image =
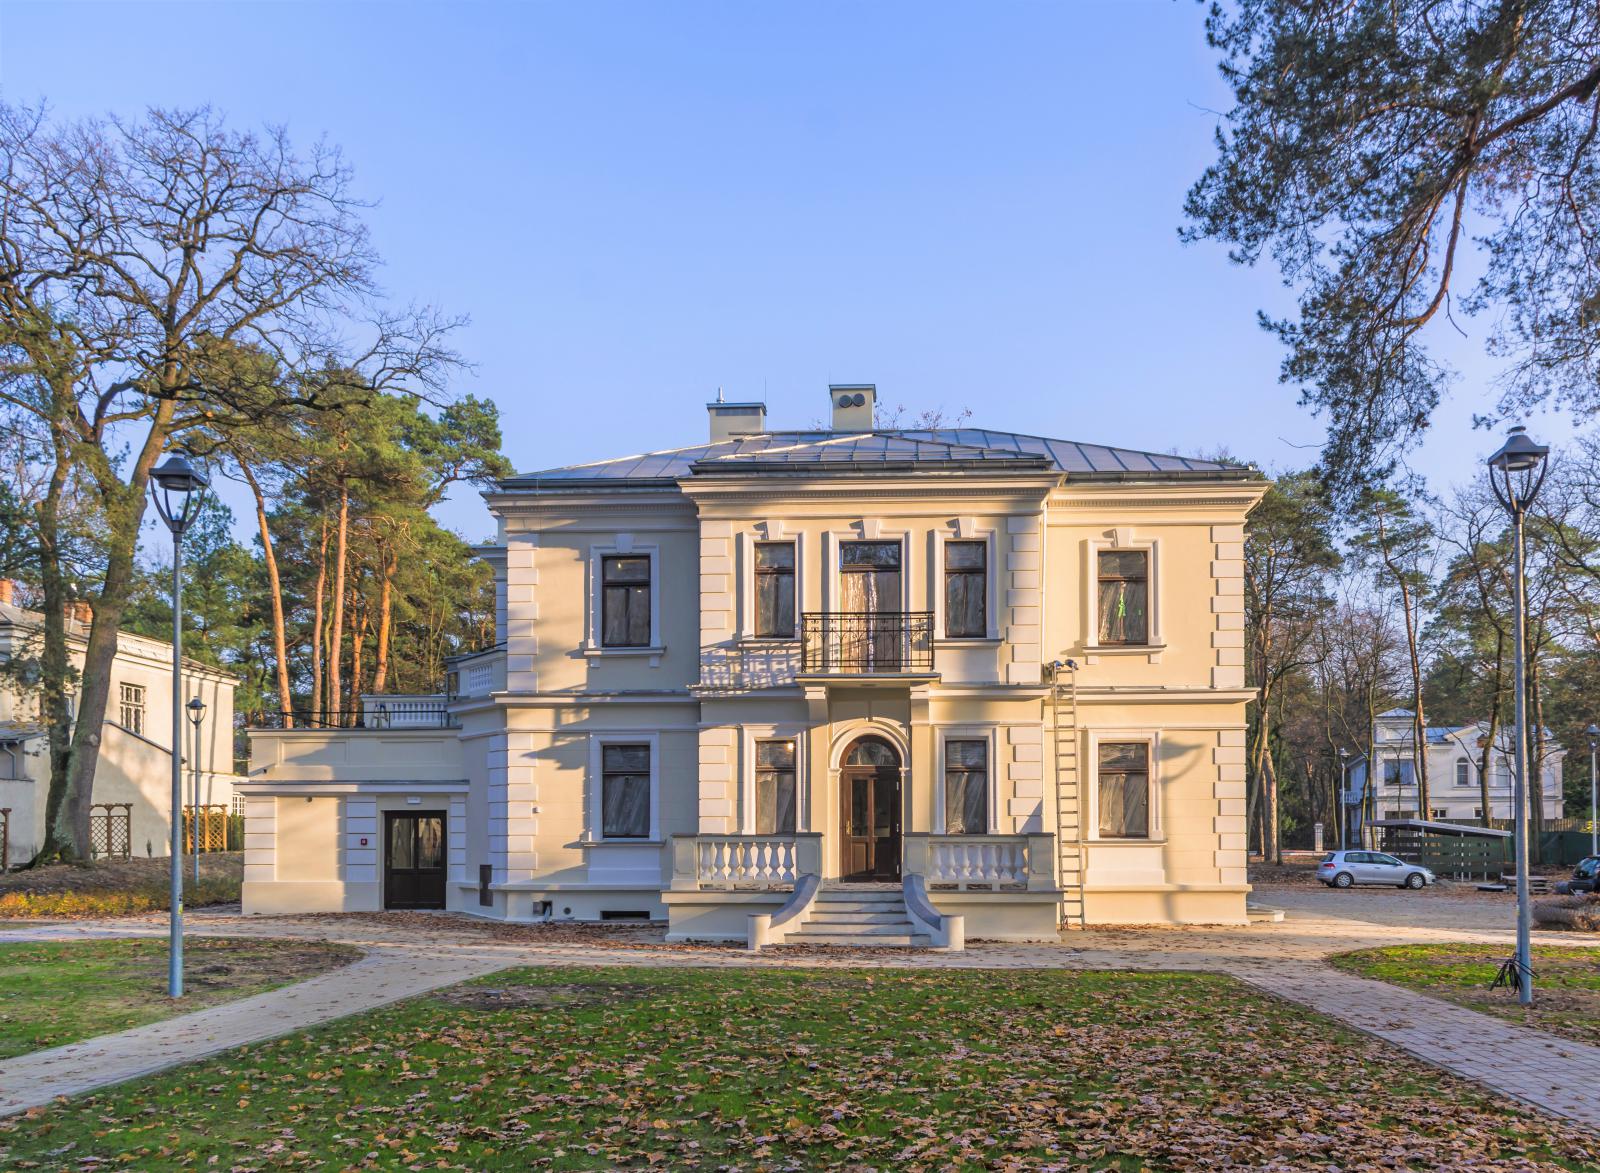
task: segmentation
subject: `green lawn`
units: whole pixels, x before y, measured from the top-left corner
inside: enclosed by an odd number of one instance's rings
[[[0,1167],[337,1168],[516,1170],[531,1168],[790,1169],[1105,1168],[1316,1167],[1448,1167],[1591,1168],[1592,1134],[1522,1112],[1313,1015],[1212,975],[1043,971],[920,971],[613,968],[508,972],[0,1124]]]
[[[124,1029],[261,992],[355,960],[360,951],[337,945],[269,940],[232,940],[190,937],[186,942],[186,995],[180,1004],[166,998],[167,948],[165,939],[79,941],[60,943],[0,942],[0,1059]]]
[[[1340,955],[1332,959],[1339,968],[1451,1000],[1468,1007],[1583,1042],[1600,1044],[1600,948],[1541,946],[1533,947],[1535,1005],[1523,1009],[1509,989],[1490,990],[1501,963],[1511,952],[1509,946],[1448,944],[1399,946],[1365,950]]]

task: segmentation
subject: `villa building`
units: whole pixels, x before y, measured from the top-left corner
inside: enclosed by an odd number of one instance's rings
[[[693,446],[510,477],[486,495],[500,538],[478,552],[495,568],[499,644],[453,662],[449,690],[437,697],[366,697],[358,727],[329,729],[282,717],[251,731],[244,898],[247,913],[439,907],[510,920],[665,918],[671,938],[959,944],[962,936],[1020,939],[1052,936],[1063,923],[1243,923],[1246,918],[1244,599],[1243,522],[1267,484],[1253,468],[972,428],[885,431],[874,427],[874,387],[829,387],[832,430],[767,431],[763,404],[710,403],[710,439]]]
[[[1413,711],[1401,707],[1379,714],[1373,721],[1371,748],[1381,766],[1370,810],[1378,820],[1416,820],[1449,823],[1481,823],[1486,819],[1508,821],[1515,817],[1513,784],[1514,756],[1513,730],[1502,724],[1497,730],[1494,751],[1489,758],[1489,811],[1485,812],[1480,774],[1484,742],[1490,730],[1486,720],[1462,726],[1430,726],[1426,728],[1426,755],[1429,786],[1429,809],[1422,811],[1413,750]],[[1565,751],[1546,730],[1542,775],[1543,818],[1550,822],[1564,815],[1563,779]],[[1360,820],[1366,803],[1367,754],[1352,759],[1345,794],[1349,841],[1358,841]],[[1530,761],[1535,748],[1529,744]]]
[[[165,856],[170,846],[172,645],[168,642],[123,632],[119,636],[92,797],[91,823],[93,848],[100,854]],[[0,678],[0,810],[6,811],[9,861],[26,860],[44,840],[49,771],[47,731],[39,718],[38,696],[26,685],[26,670]],[[185,719],[184,805],[193,805],[197,786],[200,806],[232,808],[234,800],[234,676],[186,657],[184,665],[184,696],[199,699],[206,705],[198,730]],[[43,640],[43,616],[16,604],[16,584],[0,579],[0,664],[23,666],[39,655]],[[81,673],[92,614],[87,603],[73,603],[65,621],[69,657]]]

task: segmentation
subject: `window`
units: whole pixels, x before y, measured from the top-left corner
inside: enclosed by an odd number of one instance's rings
[[[902,608],[901,585],[902,548],[899,542],[848,541],[841,543],[840,549],[843,605],[842,610],[854,614],[897,612]]]
[[[944,546],[945,574],[945,636],[949,638],[984,638],[987,634],[986,595],[987,581],[987,542],[962,540],[946,542]]]
[[[1467,760],[1461,759],[1455,765],[1455,785],[1459,787],[1466,787],[1471,785],[1471,766]]]
[[[1101,551],[1098,555],[1098,607],[1099,622],[1098,643],[1105,645],[1129,644],[1134,645],[1148,643],[1148,554],[1143,551]]]
[[[787,835],[795,833],[797,824],[796,749],[794,740],[758,741],[755,748],[756,756],[756,833],[763,835]]]
[[[796,591],[795,586],[795,545],[789,542],[764,542],[755,545],[755,635],[760,638],[793,638],[795,634]]]
[[[1431,814],[1434,819],[1443,819],[1448,816],[1448,812],[1446,808],[1432,808]]]
[[[136,734],[143,734],[145,721],[145,686],[125,683],[120,685],[119,723],[123,728]]]
[[[651,631],[650,592],[651,559],[647,556],[630,555],[626,556],[606,556],[602,558],[602,608],[601,643],[603,647],[644,647],[650,644]]]
[[[1149,744],[1144,742],[1102,743],[1099,747],[1098,770],[1098,816],[1099,836],[1107,838],[1143,838],[1149,836]]]
[[[646,744],[607,744],[602,746],[602,776],[601,783],[602,837],[608,839],[648,838],[650,823],[650,746]]]
[[[945,743],[945,832],[952,834],[984,834],[988,832],[988,799],[987,742],[982,740],[950,740]]]

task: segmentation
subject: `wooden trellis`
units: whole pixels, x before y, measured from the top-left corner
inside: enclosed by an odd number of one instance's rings
[[[184,851],[195,852],[195,832],[198,825],[200,853],[227,851],[227,840],[229,809],[225,804],[200,805],[184,807]]]
[[[104,803],[90,805],[90,839],[91,855],[98,857],[128,859],[131,855],[131,803]]]

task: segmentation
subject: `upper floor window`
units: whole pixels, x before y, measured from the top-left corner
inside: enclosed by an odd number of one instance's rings
[[[649,744],[630,744],[610,743],[602,746],[601,811],[602,837],[608,839],[647,838],[650,830],[650,806],[651,796],[650,763],[651,748]]]
[[[862,541],[841,542],[842,610],[854,614],[896,612],[902,608],[901,587],[902,548],[900,542]]]
[[[1098,552],[1098,607],[1099,623],[1098,642],[1104,645],[1148,643],[1148,552],[1141,550],[1108,550]]]
[[[756,834],[781,835],[794,834],[796,830],[797,795],[796,784],[796,748],[793,739],[756,742]]]
[[[947,541],[944,545],[945,573],[945,637],[983,637],[987,635],[986,593],[987,583],[987,543],[983,541]]]
[[[650,643],[651,631],[650,598],[651,560],[648,555],[611,555],[602,558],[601,645],[605,647],[647,647]]]
[[[791,542],[762,542],[755,545],[755,636],[762,638],[793,638],[795,633],[796,592],[795,575],[795,545]]]
[[[988,832],[988,797],[987,742],[975,740],[950,740],[945,743],[945,831],[952,834],[984,834]]]
[[[1471,785],[1471,766],[1467,760],[1463,759],[1457,761],[1455,768],[1455,784],[1460,787],[1465,787]]]
[[[1149,743],[1142,742],[1100,743],[1098,757],[1098,835],[1107,838],[1147,838],[1150,833]]]
[[[124,683],[119,686],[119,724],[129,731],[138,734],[144,734],[146,705],[145,698],[145,686]]]

